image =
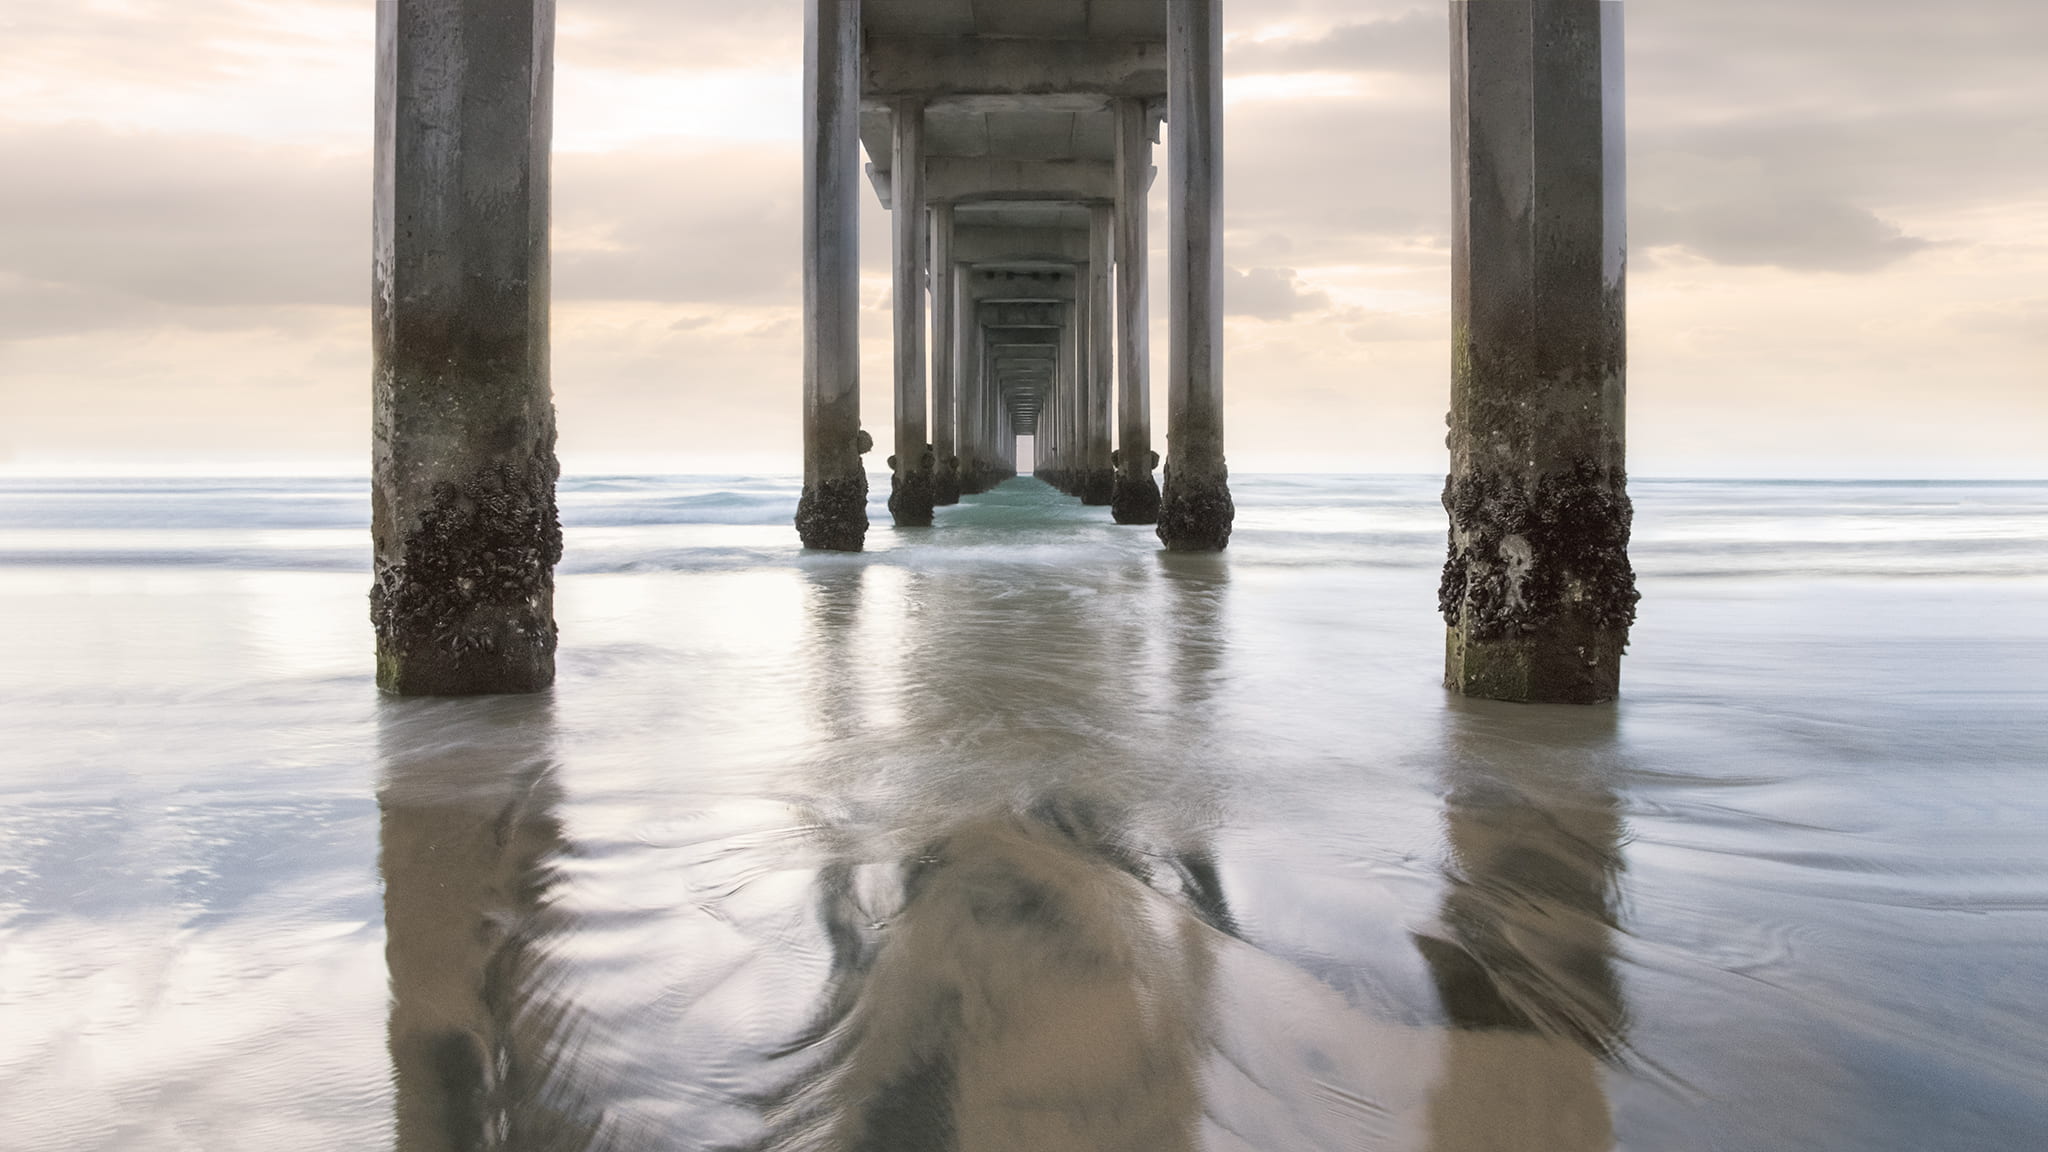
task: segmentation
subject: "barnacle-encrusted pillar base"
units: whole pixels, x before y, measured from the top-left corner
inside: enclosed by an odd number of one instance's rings
[[[1622,473],[1585,464],[1529,483],[1519,476],[1484,472],[1448,481],[1443,500],[1450,517],[1449,550],[1439,589],[1439,605],[1447,624],[1445,686],[1468,696],[1517,702],[1590,704],[1612,700],[1618,695],[1620,663],[1639,598],[1627,552],[1633,512]]]
[[[376,639],[376,683],[388,693],[416,696],[454,696],[540,692],[553,684],[557,631],[552,616],[553,568],[561,556],[562,538],[554,501],[555,463],[551,452],[520,467],[502,465],[482,471],[463,483],[440,482],[427,492],[409,526],[399,529],[389,510],[396,501],[380,495],[375,579],[370,596]]]

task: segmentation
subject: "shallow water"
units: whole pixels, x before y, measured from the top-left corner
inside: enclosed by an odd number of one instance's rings
[[[1237,482],[1240,532],[1224,557],[1178,557],[1027,480],[943,513],[932,532],[874,531],[862,557],[800,555],[787,480],[620,478],[565,483],[561,684],[545,699],[381,700],[370,685],[360,482],[10,482],[0,488],[0,607],[10,641],[0,704],[0,1148],[515,1148],[1180,1149],[2020,1149],[2048,1140],[2048,486],[1638,482],[1637,558],[1645,599],[1616,707],[1487,706],[1445,696],[1434,594],[1443,530],[1433,480],[1253,477]]]

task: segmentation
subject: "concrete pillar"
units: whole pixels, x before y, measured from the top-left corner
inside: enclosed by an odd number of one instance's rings
[[[999,441],[1004,461],[1003,478],[1014,477],[1017,473],[1018,460],[1016,451],[1018,434],[1014,412],[1005,404],[999,410]]]
[[[924,263],[927,230],[924,199],[924,106],[920,100],[901,100],[894,107],[892,193],[895,378],[894,452],[890,459],[892,490],[888,505],[896,526],[929,526],[933,520],[935,462],[928,436],[924,297],[926,282]]]
[[[961,481],[963,493],[972,494],[987,491],[992,437],[988,425],[988,409],[991,395],[986,347],[980,326],[975,320],[963,275],[957,283],[959,312],[958,321],[962,329],[963,363],[966,373],[962,378],[961,438]]]
[[[1033,475],[1057,487],[1057,480],[1053,473],[1051,459],[1054,448],[1054,439],[1049,412],[1042,408],[1033,434],[1034,444]],[[1047,406],[1053,401],[1048,396]]]
[[[1084,505],[1103,506],[1111,503],[1114,487],[1110,422],[1114,372],[1113,301],[1111,284],[1116,209],[1109,203],[1091,205],[1089,248],[1090,259],[1087,268],[1087,392],[1081,494]]]
[[[1168,0],[1170,222],[1168,456],[1157,535],[1173,551],[1219,551],[1227,546],[1234,518],[1223,448],[1223,385],[1222,46],[1221,0]]]
[[[1057,344],[1050,388],[1054,399],[1051,430],[1057,455],[1054,464],[1059,489],[1069,495],[1078,495],[1073,462],[1076,424],[1075,417],[1079,379],[1076,370],[1078,358],[1077,335],[1073,318],[1076,308],[1069,303],[1061,308],[1062,323],[1056,335]]]
[[[1067,348],[1065,356],[1070,382],[1068,392],[1069,407],[1064,431],[1067,447],[1067,467],[1069,478],[1069,493],[1078,499],[1082,495],[1086,456],[1086,415],[1088,400],[1086,272],[1085,268],[1076,268],[1076,300],[1067,307]]]
[[[1613,699],[1637,597],[1627,552],[1631,515],[1624,470],[1624,223],[1621,4],[1612,0],[1461,0],[1452,4],[1454,167],[1454,365],[1449,439],[1451,466],[1443,500],[1450,517],[1450,544],[1439,596],[1448,629],[1445,685],[1467,695],[1506,700],[1590,703]]]
[[[1116,472],[1111,501],[1112,518],[1119,524],[1156,524],[1161,497],[1152,470],[1155,465],[1150,432],[1149,362],[1150,358],[1147,279],[1147,194],[1151,176],[1149,115],[1142,101],[1122,98],[1116,102],[1115,164],[1118,187],[1116,242],[1118,355],[1118,445],[1114,454]]]
[[[1002,384],[999,378],[997,385],[999,398],[995,408],[996,455],[998,463],[997,481],[1015,474],[1016,463],[1014,435],[1011,430],[1011,420],[1006,396],[1001,395]]]
[[[992,346],[991,351],[991,378],[992,430],[995,446],[997,465],[993,478],[996,483],[1016,474],[1017,461],[1011,391],[1014,382],[1009,380]]]
[[[804,203],[804,422],[805,480],[795,524],[806,548],[861,551],[867,526],[867,482],[860,455],[872,445],[859,424],[859,278],[858,201],[864,181],[859,145],[861,0],[806,0]]]
[[[455,695],[537,692],[553,683],[556,628],[552,615],[553,569],[562,551],[555,497],[555,420],[549,384],[549,175],[554,0],[411,0],[377,5],[373,332],[373,585],[371,596],[379,687],[402,695]]]
[[[958,308],[960,289],[952,256],[954,228],[954,204],[942,201],[931,206],[931,282],[933,349],[933,389],[934,503],[941,506],[958,503],[961,492],[957,415],[959,393]]]
[[[1069,310],[1073,348],[1073,410],[1069,423],[1070,449],[1070,494],[1079,499],[1083,497],[1086,481],[1087,441],[1087,412],[1090,401],[1089,343],[1090,327],[1088,323],[1090,278],[1087,266],[1083,264],[1075,267],[1075,302]]]

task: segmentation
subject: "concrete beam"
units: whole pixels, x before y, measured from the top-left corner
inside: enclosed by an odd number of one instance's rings
[[[1062,322],[1058,306],[1053,304],[986,301],[979,306],[977,316],[981,324],[990,329],[1037,329],[1058,328]]]
[[[1061,96],[1162,97],[1166,90],[1166,46],[1160,42],[1135,40],[1003,38],[971,36],[876,36],[869,39],[863,71],[863,92],[872,97],[916,97],[928,100],[969,96]]]
[[[540,692],[554,680],[553,570],[562,549],[556,502],[555,418],[549,380],[549,166],[555,5],[552,0],[417,0],[376,5],[377,35],[372,323],[374,584],[370,595],[379,687],[405,696]]]
[[[1439,598],[1448,625],[1445,685],[1467,695],[1505,700],[1589,703],[1613,699],[1637,598],[1627,547],[1631,523],[1624,459],[1625,329],[1625,219],[1621,4],[1612,0],[1461,0],[1452,4],[1454,183],[1451,465],[1444,501],[1451,518],[1451,541]]]
[[[985,267],[1020,266],[1031,264],[1074,265],[1086,263],[1089,257],[1086,231],[1064,228],[960,227],[956,232],[954,255],[961,262]]]
[[[928,178],[931,196],[965,202],[985,200],[1016,201],[1039,200],[1078,202],[1113,199],[1116,189],[1113,164],[1092,160],[1017,160],[997,158],[935,158],[929,163]]]
[[[807,548],[858,552],[865,545],[867,481],[860,454],[869,446],[859,415],[859,116],[860,0],[806,0],[803,96],[804,116],[803,258],[804,280],[804,484],[795,526]]]
[[[1076,277],[1072,268],[1033,271],[976,269],[968,278],[970,298],[977,306],[986,301],[1038,302],[1067,303],[1074,299]]]
[[[926,198],[932,201],[1027,203],[1048,201],[1081,202],[1113,199],[1116,189],[1113,164],[1092,160],[1027,160],[995,158],[928,157],[925,164]],[[866,168],[869,181],[884,208],[893,208],[895,166],[870,163]]]

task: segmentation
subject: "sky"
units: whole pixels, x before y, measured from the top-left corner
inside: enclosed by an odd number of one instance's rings
[[[1628,0],[1627,27],[1630,265],[1629,459],[1636,476],[2048,476],[2048,7],[2038,0]],[[374,0],[0,0],[0,469],[13,471],[366,470],[369,421],[369,253]],[[798,470],[801,0],[558,0],[553,380],[567,470]],[[1449,377],[1449,29],[1444,0],[1226,0],[1227,418],[1233,468],[1440,473]],[[868,195],[863,202],[863,413],[871,430],[889,426],[888,214]],[[1164,283],[1164,184],[1154,191],[1154,284]],[[1164,393],[1164,312],[1155,319],[1155,393]]]

